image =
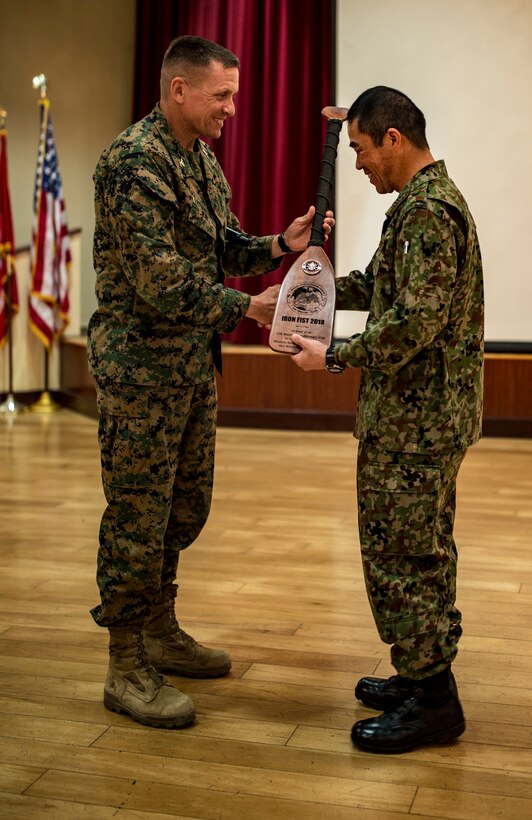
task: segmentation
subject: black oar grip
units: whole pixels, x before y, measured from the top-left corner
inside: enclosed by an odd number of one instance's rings
[[[331,195],[335,172],[335,163],[340,133],[344,119],[328,119],[327,131],[315,205],[316,209],[312,224],[310,241],[307,246],[323,246],[325,241],[325,232],[323,228],[323,221],[329,208]]]

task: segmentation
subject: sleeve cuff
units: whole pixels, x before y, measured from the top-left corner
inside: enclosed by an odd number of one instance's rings
[[[349,367],[360,367],[368,365],[368,354],[365,346],[362,340],[362,334],[355,334],[346,341],[334,347],[335,357],[339,362],[344,364]]]

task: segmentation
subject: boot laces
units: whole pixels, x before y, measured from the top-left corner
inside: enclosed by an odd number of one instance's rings
[[[195,646],[198,644],[193,637],[188,634],[185,630],[181,628],[175,614],[174,600],[172,599],[167,602],[169,619],[172,630],[178,640],[191,646]]]
[[[136,634],[137,641],[135,661],[135,666],[139,669],[141,669],[147,673],[154,683],[160,686],[165,682],[165,679],[160,675],[152,664],[145,646],[142,631],[140,628]]]

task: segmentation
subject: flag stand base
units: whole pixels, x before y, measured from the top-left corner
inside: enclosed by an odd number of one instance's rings
[[[48,391],[43,391],[38,400],[29,407],[30,412],[45,414],[54,412],[62,408],[61,406],[53,400]]]
[[[29,408],[25,405],[17,401],[12,393],[9,393],[6,398],[6,399],[0,406],[0,415],[15,415],[19,413],[24,412]]]

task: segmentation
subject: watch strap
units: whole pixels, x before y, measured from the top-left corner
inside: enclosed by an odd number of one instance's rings
[[[334,346],[330,346],[332,347],[327,348],[325,355],[325,366],[327,371],[333,373],[340,373],[344,371],[345,367],[343,363],[337,361],[335,354],[335,350]]]
[[[285,239],[284,234],[285,233],[281,233],[277,235],[277,240],[280,248],[283,253],[291,253],[292,251]]]

